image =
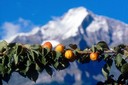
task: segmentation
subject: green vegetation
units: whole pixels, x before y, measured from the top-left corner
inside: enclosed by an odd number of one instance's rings
[[[15,43],[7,43],[6,41],[2,41],[1,43],[0,41],[0,85],[2,85],[2,80],[5,80],[3,81],[8,82],[12,73],[14,72],[18,72],[21,76],[26,77],[33,81],[36,81],[40,73],[44,70],[51,76],[52,76],[53,72],[53,68],[59,71],[59,70],[63,70],[67,68],[70,64],[71,62],[75,61],[84,64],[88,63],[91,61],[99,61],[103,60],[107,63],[103,66],[102,71],[102,72],[104,76],[106,79],[106,81],[102,82],[100,82],[96,83],[100,85],[105,84],[124,84],[127,82],[128,78],[128,62],[126,61],[128,57],[128,46],[123,44],[117,46],[111,49],[114,49],[112,50],[111,51],[107,44],[103,41],[98,42],[96,45],[92,45],[92,47],[90,48],[85,48],[85,50],[79,50],[81,49],[77,48],[77,45],[71,44],[67,48],[63,48],[64,51],[64,52],[55,51],[52,47],[51,45],[49,49],[46,45],[46,47],[44,47],[41,45],[37,44],[31,45],[27,44]],[[113,77],[115,75],[111,75],[109,74],[113,63],[114,63],[116,67],[121,73],[121,74],[118,79],[119,80],[114,80]],[[68,57],[69,58],[73,58],[73,60],[73,61],[71,61],[72,59],[67,59],[67,55]],[[68,50],[70,50],[70,52],[67,52],[65,56],[65,52]],[[93,55],[92,57],[92,53],[98,53]],[[60,51],[62,48],[59,48]],[[93,59],[90,58],[93,57]]]

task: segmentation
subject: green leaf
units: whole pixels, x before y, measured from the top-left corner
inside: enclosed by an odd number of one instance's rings
[[[41,59],[41,63],[45,65],[48,63],[49,59],[50,57],[51,59],[50,50],[51,49],[46,48],[42,48],[42,51],[40,55],[42,56]]]
[[[18,63],[18,57],[15,53],[14,56],[14,60],[16,66]]]
[[[30,59],[33,63],[36,59],[37,57],[38,59],[39,53],[34,50],[28,50],[27,57],[28,55],[29,61]]]
[[[92,46],[92,51],[95,52],[96,52],[96,48],[93,44]]]
[[[39,58],[37,58],[35,63],[36,65],[36,69],[38,72],[42,72],[44,70],[44,66],[47,64],[48,63],[41,62],[40,56]],[[42,57],[42,56],[41,55],[41,57]],[[44,65],[44,64],[45,64],[45,65]]]
[[[7,47],[7,52],[6,53],[8,54],[6,54],[8,58],[8,65],[13,63],[14,61],[15,65],[17,65],[20,59],[20,54],[21,54],[23,50],[21,44],[15,43],[11,44],[13,43],[9,44],[8,49]]]
[[[58,62],[59,64],[57,68],[57,70],[62,70],[66,68],[70,65],[68,60],[63,58],[61,58],[61,60],[60,58]]]
[[[2,71],[0,73],[3,81],[4,80],[6,82],[8,82],[10,78],[12,71],[12,69],[7,67],[8,66],[4,66],[2,69]]]
[[[47,73],[51,76],[52,76],[53,72],[52,68],[49,66],[45,66],[45,69]]]
[[[42,47],[38,44],[33,44],[35,45],[31,45],[31,49],[36,50],[42,49],[40,48]]]
[[[127,63],[126,62],[122,57],[122,56],[119,52],[119,55],[118,53],[116,57],[115,55],[115,64],[117,68],[121,71],[121,66],[122,68],[123,64]]]
[[[109,59],[106,63],[108,71],[110,71],[113,61],[114,60]]]
[[[26,77],[27,71],[28,73],[29,67],[27,65],[26,68],[22,70],[21,68],[19,71],[19,73],[24,77]]]
[[[21,62],[19,63],[17,68],[19,69],[17,70],[23,77],[27,77],[25,76],[28,71],[30,68],[32,63],[30,62],[32,61],[27,60],[27,62]]]
[[[105,78],[107,79],[109,75],[109,73],[106,69],[102,68],[102,72]]]
[[[49,64],[50,65],[53,61],[53,56],[51,55],[53,55],[50,51],[50,50],[46,48],[42,48],[42,53],[41,51],[39,58],[40,56],[40,58],[39,62],[40,60],[43,65]]]
[[[105,54],[104,56],[104,60],[106,60],[111,56],[109,54]]]
[[[105,41],[101,41],[97,43],[96,46],[98,49],[109,50],[109,48],[106,42]]]
[[[19,56],[18,58],[18,51],[17,53],[18,46],[19,44],[14,43],[10,43],[7,48],[7,53],[6,51],[7,54],[5,55],[8,55],[3,58],[8,58],[3,62],[8,62],[8,66],[12,64],[14,61],[15,65],[18,63]]]
[[[22,52],[23,50],[23,47],[20,45],[17,45],[16,49],[16,53],[18,57]]]
[[[121,68],[121,73],[124,74],[128,74],[128,63],[127,63],[123,64],[123,66]]]
[[[33,51],[31,50],[30,49],[30,54],[32,58],[33,62],[35,60],[35,56]]]
[[[53,65],[56,70],[60,70],[64,68],[65,68],[67,60],[63,58],[65,57],[61,55],[63,54],[62,53],[54,51],[52,53],[54,54],[51,56],[55,57],[53,58],[54,60]],[[65,60],[65,64],[64,62]]]
[[[97,47],[96,48],[99,50],[103,51],[103,49],[99,44],[95,46]]]
[[[42,57],[41,62],[43,65],[46,65],[48,62],[46,58],[44,57]]]
[[[49,54],[50,50],[51,49],[46,48],[42,48],[42,56],[45,57]]]
[[[31,66],[29,68],[28,72],[26,74],[27,77],[31,80],[35,82],[36,82],[37,79],[39,74],[37,70],[36,71],[36,67],[35,64],[31,64]]]
[[[69,66],[69,62],[65,62],[63,61],[58,64],[62,67],[61,68],[60,70],[67,68]]]
[[[28,60],[27,59],[27,63],[26,66],[29,67],[32,63],[32,61]]]
[[[0,42],[0,51],[4,48],[6,48],[8,44],[7,42],[3,40],[3,41]]]
[[[118,66],[122,66],[122,62],[121,64],[123,57],[122,59],[122,55],[120,54],[119,54],[115,57],[116,65]]]
[[[123,52],[127,60],[128,56],[128,51],[127,50],[123,50],[125,51]]]
[[[4,71],[4,67],[1,63],[0,66],[0,73]]]
[[[60,52],[56,52],[55,59],[55,60],[59,60],[57,59],[62,58],[62,54]]]
[[[39,73],[41,70],[41,69],[38,64],[34,64],[36,65],[36,69]]]
[[[110,58],[106,63],[102,69],[102,72],[106,79],[108,79],[111,68],[113,62]]]
[[[39,73],[35,70],[31,71],[28,71],[27,77],[31,80],[35,82],[36,82],[36,81],[38,78]]]
[[[57,69],[59,65],[59,62],[55,62],[53,66]]]
[[[52,64],[56,70],[62,70],[68,67],[69,65],[69,63],[67,59],[65,59],[65,58],[62,54],[62,53],[54,51],[52,53],[53,58],[54,56],[53,60],[54,60]]]
[[[9,57],[8,56],[4,56],[2,60],[2,62],[3,66],[7,66],[10,62],[11,64],[11,61],[9,61]]]

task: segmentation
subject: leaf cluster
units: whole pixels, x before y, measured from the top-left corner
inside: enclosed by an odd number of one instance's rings
[[[18,72],[21,76],[29,78],[31,80],[36,82],[40,73],[44,71],[46,71],[51,77],[55,69],[57,71],[66,69],[70,65],[70,61],[69,60],[65,58],[64,53],[56,52],[55,50],[51,50],[47,48],[43,48],[41,45],[37,44],[31,45],[27,44],[15,43],[7,43],[6,41],[2,41],[1,43],[0,41],[0,84],[2,85],[2,80],[5,80],[3,81],[8,82],[11,77],[11,74],[14,72]],[[69,44],[69,48],[65,48],[65,52],[68,49],[72,50],[74,54],[75,60],[80,63],[85,64],[90,62],[91,61],[90,57],[90,53],[94,52],[98,53],[98,62],[102,61],[102,60],[106,62],[102,68],[102,72],[106,79],[106,81],[104,82],[98,82],[98,84],[104,83],[102,84],[122,83],[126,83],[126,80],[128,80],[128,64],[126,60],[128,56],[128,46],[123,44],[119,45],[118,46],[113,48],[113,50],[110,50],[110,49],[106,43],[107,42],[101,41],[96,44],[97,45],[92,45],[92,47],[90,48],[85,48],[84,50],[80,50],[75,44]],[[110,73],[113,63],[115,65],[117,69],[121,72],[121,74],[118,79],[119,80],[114,80],[113,77]]]

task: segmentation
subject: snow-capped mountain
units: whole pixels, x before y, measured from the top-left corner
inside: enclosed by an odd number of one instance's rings
[[[49,21],[46,25],[39,27],[34,28],[31,32],[27,33],[21,33],[14,36],[7,41],[10,42],[16,42],[34,44],[41,44],[46,41],[50,41],[52,42],[54,46],[59,43],[62,43],[66,45],[73,43],[77,44],[82,49],[96,43],[101,40],[107,41],[106,42],[110,45],[116,45],[122,43],[128,43],[128,38],[127,40],[128,32],[128,25],[124,23],[107,17],[101,16],[95,14],[83,7],[78,7],[80,8],[75,8],[71,9],[66,13],[62,16],[54,19],[54,20]],[[41,83],[58,82],[55,84],[64,84],[61,82],[65,82],[66,85],[70,85],[68,84],[71,83],[75,85],[95,85],[96,83],[95,79],[96,80],[104,80],[103,76],[101,74],[101,67],[103,66],[103,62],[97,63],[92,63],[84,65],[81,65],[76,62],[74,62],[69,68],[59,72],[55,72],[52,78],[49,76],[44,72],[41,74],[40,75],[38,80],[37,81],[37,85],[41,85]],[[24,81],[24,85],[30,85],[35,84],[27,79],[21,77],[20,78],[18,74],[14,73],[10,81],[9,80],[10,85],[14,85],[14,79],[18,78],[23,81]],[[15,85],[23,85],[18,81],[16,81]],[[16,76],[17,74],[17,78]]]

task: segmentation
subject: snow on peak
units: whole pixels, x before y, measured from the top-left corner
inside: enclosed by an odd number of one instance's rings
[[[65,45],[68,41],[68,43],[72,43],[79,44],[83,40],[86,42],[83,44],[90,46],[95,43],[101,40],[103,40],[107,42],[107,43],[111,43],[118,44],[122,42],[127,43],[128,41],[127,39],[122,36],[128,36],[127,31],[128,33],[128,25],[116,20],[102,16],[96,15],[92,13],[93,12],[87,10],[87,9],[83,7],[80,7],[71,9],[66,13],[62,16],[60,17],[54,17],[54,19],[50,21],[45,25],[40,27],[34,28],[31,32],[27,33],[21,33],[15,36],[9,40],[9,42],[13,41],[14,42],[28,43],[35,44],[33,43],[40,44],[44,41],[49,41],[47,40],[53,41],[51,40],[58,42],[63,42]],[[119,40],[117,43],[116,40]]]
[[[103,30],[107,32],[108,32],[109,28],[107,22],[107,20],[106,19],[99,16],[94,17],[95,20],[93,21],[92,22],[91,24],[93,25],[89,25],[86,30],[89,32],[95,32],[103,28],[105,28]],[[94,30],[94,28],[95,28],[95,29]],[[92,29],[93,29],[93,30],[92,31]]]
[[[77,8],[71,9],[69,11],[60,18],[55,18],[55,20],[51,21],[47,24],[44,26],[42,26],[42,31],[45,36],[44,39],[46,39],[52,35],[54,34],[53,39],[60,39],[61,36],[62,38],[62,39],[66,39],[72,36],[76,36],[78,31],[78,28],[81,24],[84,19],[88,14],[88,12],[85,8],[81,7]],[[62,35],[63,35],[65,36],[62,37]]]

